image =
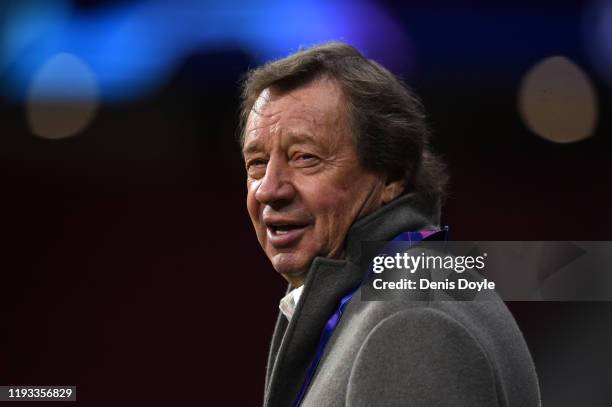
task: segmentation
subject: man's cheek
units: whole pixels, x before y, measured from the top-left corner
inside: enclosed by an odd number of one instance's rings
[[[303,247],[307,249],[311,254],[315,255],[319,255],[326,245],[328,240],[327,237],[329,234],[329,222],[321,222],[315,226],[310,228],[309,232],[305,236],[304,243]]]
[[[259,225],[258,226],[257,212],[255,206],[251,200],[247,198],[247,211],[249,215],[251,221],[256,231],[258,231]]]
[[[342,206],[342,195],[338,194],[338,190],[324,190],[319,193],[313,200],[310,206],[309,210],[317,217],[323,217],[328,218],[332,212],[336,210],[338,206]]]

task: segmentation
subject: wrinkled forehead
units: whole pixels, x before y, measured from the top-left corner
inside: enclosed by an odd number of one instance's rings
[[[250,139],[257,138],[262,134],[292,132],[316,133],[339,129],[345,122],[345,114],[342,102],[342,94],[337,86],[330,81],[320,81],[312,84],[289,91],[282,92],[274,88],[267,88],[261,92],[253,105],[248,117],[245,130],[245,145]]]
[[[256,100],[249,114],[247,122],[247,132],[251,132],[263,126],[272,125],[287,124],[287,122],[302,122],[313,125],[322,124],[328,121],[334,121],[338,113],[327,106],[319,106],[310,98],[295,92],[279,94],[267,88],[259,96]]]

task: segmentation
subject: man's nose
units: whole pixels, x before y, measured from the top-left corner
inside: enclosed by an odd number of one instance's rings
[[[294,198],[295,194],[295,190],[291,182],[290,169],[288,165],[280,160],[270,159],[267,165],[265,174],[255,194],[255,198],[261,203],[275,207],[283,206],[289,204]]]

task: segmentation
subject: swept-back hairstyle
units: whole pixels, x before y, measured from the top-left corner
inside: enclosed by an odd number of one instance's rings
[[[353,47],[341,42],[332,42],[304,49],[285,58],[270,62],[247,73],[243,82],[240,116],[239,141],[243,145],[246,122],[256,100],[262,91],[270,87],[281,92],[287,92],[321,78],[328,78],[339,84],[347,101],[347,116],[356,145],[360,163],[364,168],[377,173],[384,173],[392,180],[404,178],[406,182],[406,192],[419,191],[443,197],[448,179],[444,163],[431,151],[429,141],[431,137],[423,107],[419,99],[405,84],[377,62],[366,58]]]

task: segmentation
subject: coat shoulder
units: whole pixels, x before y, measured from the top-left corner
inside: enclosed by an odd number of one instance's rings
[[[432,308],[423,307],[399,311],[381,321],[370,332],[358,353],[350,375],[347,397],[347,406],[381,405],[447,406],[495,406],[504,404],[498,402],[495,373],[487,354],[474,336],[458,322],[443,312]]]
[[[404,301],[374,302],[360,301],[354,308],[363,321],[368,321],[368,332],[360,347],[351,371],[347,396],[347,405],[369,405],[363,401],[375,395],[380,406],[382,400],[389,400],[388,405],[395,405],[394,400],[410,400],[409,405],[500,406],[536,406],[540,405],[539,388],[532,360],[522,335],[512,316],[502,301]]]

